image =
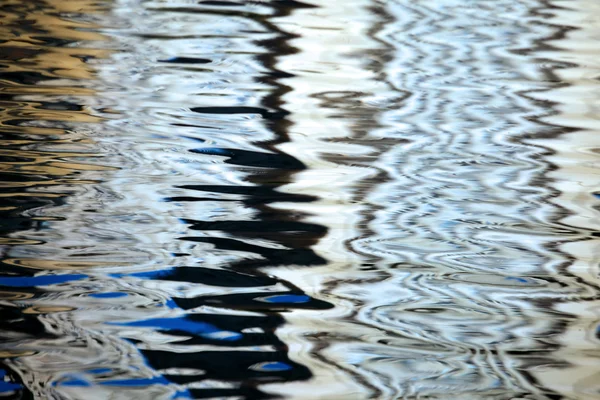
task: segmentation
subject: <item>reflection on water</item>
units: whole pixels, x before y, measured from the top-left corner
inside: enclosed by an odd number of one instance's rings
[[[600,225],[597,174],[597,115],[599,6],[592,1],[498,0],[493,2],[348,0],[344,2],[136,0],[113,1],[7,0],[0,5],[0,225],[2,330],[0,396],[17,399],[326,398],[598,399],[598,233]]]

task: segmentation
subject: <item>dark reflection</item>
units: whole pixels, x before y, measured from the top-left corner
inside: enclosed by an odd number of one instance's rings
[[[311,298],[290,283],[262,275],[256,268],[283,265],[307,266],[324,264],[325,260],[315,254],[311,247],[327,232],[325,227],[300,221],[300,216],[291,217],[269,207],[268,203],[276,201],[308,202],[315,199],[308,196],[291,195],[278,192],[277,188],[290,181],[291,173],[307,168],[295,158],[276,149],[273,145],[289,141],[286,130],[290,124],[286,119],[288,112],[281,108],[281,96],[289,90],[276,80],[277,71],[274,66],[276,58],[295,51],[286,43],[291,37],[278,30],[273,24],[257,15],[257,20],[275,35],[275,39],[259,43],[270,51],[261,58],[264,65],[274,73],[268,78],[261,77],[270,87],[271,94],[262,99],[264,107],[227,106],[190,108],[195,113],[211,115],[260,115],[269,129],[275,134],[275,139],[259,144],[265,151],[252,151],[241,149],[204,147],[190,152],[226,158],[225,163],[248,168],[246,180],[257,185],[248,187],[230,186],[186,185],[179,188],[211,194],[209,198],[186,196],[166,199],[175,202],[236,201],[256,210],[258,214],[251,220],[234,220],[204,221],[193,219],[184,220],[191,230],[202,233],[202,237],[181,237],[184,241],[209,244],[222,251],[239,251],[258,255],[259,259],[248,259],[232,263],[223,271],[188,266],[175,268],[161,275],[159,279],[204,283],[225,287],[258,287],[283,285],[289,290],[236,294],[226,294],[188,298],[172,298],[174,304],[184,310],[200,309],[206,306],[264,313],[265,317],[223,316],[213,314],[189,315],[194,324],[203,324],[204,328],[216,327],[227,335],[213,338],[202,334],[190,337],[190,331],[178,331],[189,338],[178,345],[209,343],[215,345],[225,342],[227,346],[271,346],[276,350],[271,352],[241,351],[201,352],[178,354],[162,351],[143,351],[144,356],[155,369],[194,368],[200,366],[207,371],[201,379],[241,382],[239,390],[194,390],[189,393],[196,398],[215,396],[241,396],[245,398],[269,398],[255,387],[260,383],[305,380],[311,377],[310,370],[287,358],[287,347],[273,333],[284,321],[272,313],[296,309],[331,309],[331,304]],[[289,15],[295,8],[304,4],[296,2],[273,2],[264,5],[272,8],[273,18]],[[254,238],[286,246],[282,249],[248,243]],[[170,381],[191,383],[200,379],[188,376],[168,375]],[[221,7],[237,5],[224,2],[201,2],[201,4]],[[238,333],[251,328],[258,328],[262,333]],[[234,200],[222,197],[229,194],[242,196]],[[212,231],[224,236],[212,237]],[[181,326],[174,325],[174,334]],[[251,13],[245,17],[254,18]]]
[[[282,154],[275,154],[258,152],[243,150],[238,150],[214,148],[203,148],[205,149],[191,150],[191,152],[196,153],[229,157],[226,163],[244,166],[270,168],[301,170],[305,168],[298,160],[291,156]]]
[[[158,60],[161,62],[179,64],[206,64],[211,62],[211,60],[209,59],[200,58],[182,57],[171,57],[173,58],[162,60]]]
[[[259,114],[264,118],[270,120],[277,120],[285,117],[288,113],[282,110],[275,112],[271,112],[267,110],[262,108],[252,107],[196,107],[191,109],[192,111],[203,114]]]
[[[312,196],[279,192],[274,190],[277,186],[245,186],[241,187],[229,186],[187,185],[180,188],[204,192],[210,192],[220,194],[234,194],[244,196],[240,199],[218,199],[221,201],[238,201],[248,206],[252,206],[258,204],[265,204],[275,202],[310,202],[316,200],[316,197]],[[170,201],[207,201],[212,198],[188,196],[190,197],[177,197],[169,198]]]
[[[315,239],[310,237],[308,242],[300,243],[290,249],[275,249],[248,244],[240,240],[219,238],[199,237],[187,237],[181,239],[196,242],[209,243],[214,245],[217,249],[249,252],[258,254],[265,259],[259,260],[246,260],[236,263],[234,267],[255,267],[281,265],[322,265],[326,261],[304,245],[314,244]],[[280,235],[270,235],[266,234],[261,236],[281,241]],[[296,242],[294,234],[292,241]]]

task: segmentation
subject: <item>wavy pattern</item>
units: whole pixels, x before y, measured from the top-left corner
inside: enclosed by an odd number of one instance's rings
[[[562,251],[562,243],[591,241],[598,225],[584,226],[564,222],[571,206],[553,201],[560,194],[545,177],[566,160],[548,161],[550,139],[573,131],[575,126],[545,122],[557,112],[539,97],[568,85],[557,76],[562,69],[573,68],[549,43],[565,36],[572,28],[553,25],[561,17],[546,21],[547,15],[560,8],[537,2],[499,1],[465,8],[464,2],[443,1],[417,2],[396,1],[378,5],[365,4],[382,22],[371,31],[375,40],[362,52],[362,68],[374,72],[354,84],[363,90],[348,93],[345,81],[325,92],[315,91],[304,97],[319,99],[314,110],[325,118],[345,118],[347,132],[331,135],[332,129],[322,129],[317,138],[324,143],[319,157],[333,163],[320,168],[321,176],[342,167],[347,175],[363,176],[347,185],[353,191],[340,215],[355,215],[358,202],[361,213],[354,236],[345,240],[349,252],[360,255],[361,262],[345,263],[336,249],[323,247],[330,259],[340,261],[320,282],[325,298],[346,311],[328,326],[326,340],[310,339],[321,355],[312,366],[324,376],[332,363],[347,372],[348,379],[363,384],[373,398],[446,398],[449,392],[470,398],[597,398],[589,385],[596,370],[578,371],[585,350],[592,353],[597,344],[595,317],[575,318],[574,310],[595,307],[598,283],[595,277],[572,272],[576,255]],[[559,349],[567,342],[566,333],[585,326],[587,340],[567,347],[578,349],[573,355]],[[539,378],[572,372],[564,387],[544,386]],[[342,49],[335,56],[355,65],[357,77],[361,67],[355,60],[358,53]],[[320,35],[302,32],[305,48],[319,47]],[[357,48],[366,31],[356,33],[347,28],[345,38]],[[342,27],[346,10],[330,5],[331,12]],[[339,242],[347,231],[343,230],[323,242]],[[345,149],[366,155],[341,157]],[[307,82],[319,78],[306,75]],[[326,72],[333,74],[337,65]]]
[[[0,246],[3,266],[0,278],[1,350],[0,395],[17,399],[325,398],[597,399],[597,235],[596,131],[595,92],[600,65],[590,53],[596,26],[590,1],[559,2],[499,0],[493,2],[348,0],[344,2],[133,0],[109,2],[38,0],[28,2],[8,1],[1,6],[0,47]]]
[[[5,334],[5,369],[11,375],[1,393],[19,398],[88,398],[92,386],[96,398],[209,398],[220,397],[269,398],[257,384],[308,379],[311,371],[287,357],[287,346],[273,333],[284,321],[281,314],[293,309],[325,310],[330,304],[307,296],[293,284],[255,271],[263,265],[309,266],[326,262],[309,248],[327,229],[283,214],[268,207],[272,201],[313,201],[314,197],[289,195],[276,190],[305,165],[271,146],[286,140],[284,114],[277,102],[284,87],[276,82],[280,75],[265,47],[274,46],[285,55],[287,36],[275,30],[264,17],[282,15],[303,4],[293,2],[261,6],[228,7],[205,3],[192,7],[171,4],[124,2],[101,8],[83,8],[76,16],[54,4],[41,2],[34,7],[12,10],[17,21],[36,14],[56,17],[46,26],[42,19],[22,28],[25,32],[50,29],[56,64],[66,65],[75,54],[78,62],[61,78],[52,64],[32,60],[41,72],[16,70],[27,67],[28,44],[18,43],[10,53],[15,65],[14,82],[38,91],[39,103],[17,103],[7,111],[7,137],[46,134],[34,155],[29,141],[15,140],[7,168],[17,181],[3,191],[25,206],[9,210],[21,219],[8,221],[4,262],[6,274],[0,281],[7,300],[6,319],[13,322]],[[63,79],[55,94],[44,90],[43,79]],[[94,14],[103,25],[69,23],[73,19],[89,19]],[[26,101],[21,92],[13,91],[11,101]],[[140,29],[135,20],[145,15],[149,23]],[[66,138],[59,142],[46,139],[48,135]],[[80,99],[81,94],[93,95],[92,99]],[[83,128],[75,122],[91,122]],[[61,99],[49,102],[50,95]]]

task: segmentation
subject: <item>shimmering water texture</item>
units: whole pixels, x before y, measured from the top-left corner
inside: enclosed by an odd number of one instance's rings
[[[596,0],[330,0],[209,1],[205,0],[2,0],[0,12],[0,399],[497,399],[600,399],[600,245],[600,3]]]

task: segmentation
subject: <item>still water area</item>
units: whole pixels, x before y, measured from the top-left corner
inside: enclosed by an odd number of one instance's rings
[[[0,399],[113,400],[144,399],[340,399],[600,400],[600,4],[597,0],[108,0],[1,0],[0,11]]]

